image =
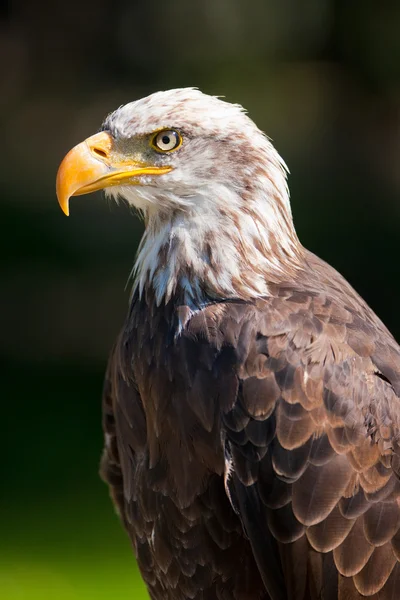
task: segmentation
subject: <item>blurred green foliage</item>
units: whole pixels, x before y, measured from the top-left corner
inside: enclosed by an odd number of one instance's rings
[[[83,368],[76,364],[36,366],[9,364],[3,382],[2,390],[5,398],[19,400],[19,405],[14,407],[2,437],[12,462],[6,465],[5,474],[6,487],[0,506],[2,517],[2,532],[0,546],[0,597],[9,600],[59,600],[102,599],[147,598],[146,593],[133,560],[129,541],[111,507],[106,487],[97,476],[101,438],[100,427],[93,427],[94,422],[100,423],[99,399],[102,375],[102,369],[89,367]]]
[[[396,336],[400,338],[398,243],[400,219],[399,203],[400,105],[400,3],[350,2],[343,0],[195,0],[147,1],[71,0],[67,3],[21,2],[0,5],[1,112],[2,147],[0,165],[0,248],[1,282],[0,341],[3,463],[1,482],[0,597],[9,600],[137,599],[146,597],[128,542],[97,473],[102,444],[100,401],[103,375],[109,349],[126,313],[129,291],[124,290],[142,228],[126,207],[110,205],[100,194],[71,201],[71,218],[65,219],[56,203],[54,184],[57,167],[68,148],[98,130],[105,115],[121,104],[160,89],[192,85],[243,104],[260,127],[269,134],[292,171],[289,180],[296,227],[304,244],[338,268],[368,301]]]

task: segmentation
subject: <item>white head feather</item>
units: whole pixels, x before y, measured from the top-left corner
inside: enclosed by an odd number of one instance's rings
[[[178,292],[183,301],[196,305],[208,298],[238,297],[246,299],[268,294],[269,284],[286,278],[300,266],[303,251],[294,229],[286,180],[286,166],[271,143],[246,114],[241,106],[208,96],[193,87],[159,92],[119,108],[106,119],[102,129],[109,130],[122,150],[158,165],[169,165],[173,169],[167,174],[140,177],[137,185],[109,188],[107,193],[115,197],[120,196],[144,214],[146,230],[139,249],[134,269],[136,287],[142,292],[149,285],[153,286],[157,303],[167,302]],[[151,149],[147,141],[154,132],[163,129],[179,130],[183,138],[182,146],[175,152],[162,155]]]

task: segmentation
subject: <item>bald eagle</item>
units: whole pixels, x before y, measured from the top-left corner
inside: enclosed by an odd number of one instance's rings
[[[239,107],[189,88],[156,93],[121,107],[106,118],[101,131],[72,149],[62,161],[56,181],[60,206],[67,215],[69,198],[104,188],[111,198],[121,197],[143,214],[145,227],[133,271],[133,287],[128,314],[109,360],[103,399],[105,446],[101,470],[134,549],[140,569],[152,600],[362,600],[398,600],[400,596],[400,348],[385,326],[339,273],[301,246],[293,225],[284,163],[268,139]]]

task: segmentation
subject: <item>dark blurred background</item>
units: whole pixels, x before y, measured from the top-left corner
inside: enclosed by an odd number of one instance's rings
[[[58,206],[53,188],[58,164],[71,146],[98,130],[105,115],[122,104],[160,89],[192,85],[244,105],[258,124],[272,139],[291,169],[290,184],[295,221],[302,243],[337,267],[373,307],[396,336],[400,338],[398,235],[400,228],[400,3],[384,1],[310,0],[202,0],[141,1],[73,0],[61,2],[22,1],[0,4],[0,119],[1,283],[0,340],[3,462],[1,481],[0,596],[8,600],[121,599],[146,597],[135,567],[128,542],[111,507],[106,487],[98,480],[97,469],[102,446],[100,402],[103,374],[109,349],[125,315],[129,293],[125,288],[142,228],[123,206],[110,205],[101,194],[71,200],[71,218],[65,218]]]

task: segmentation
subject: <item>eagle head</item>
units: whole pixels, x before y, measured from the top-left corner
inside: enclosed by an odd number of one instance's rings
[[[301,248],[293,226],[284,163],[268,139],[257,127],[241,107],[204,94],[196,89],[188,88],[159,92],[121,107],[106,118],[100,131],[72,149],[61,163],[57,177],[57,195],[62,210],[69,215],[69,198],[102,189],[112,198],[122,198],[143,214],[146,228],[138,253],[134,270],[135,286],[142,292],[147,285],[153,287],[158,305],[162,301],[168,302],[178,291],[193,303],[200,302],[206,298],[235,297],[246,298],[268,294],[268,283],[284,278],[287,271],[298,268],[301,261]]]

